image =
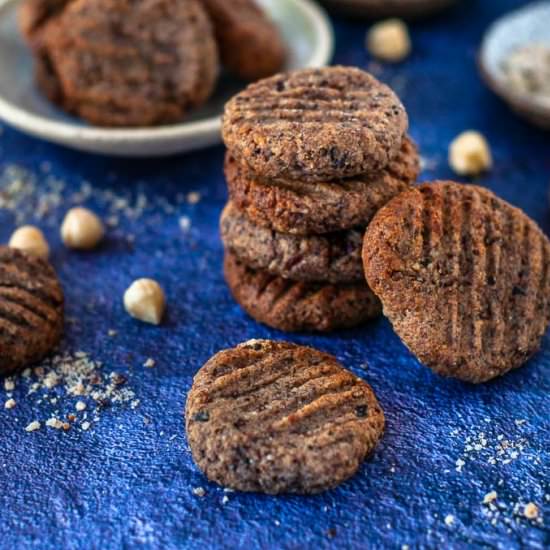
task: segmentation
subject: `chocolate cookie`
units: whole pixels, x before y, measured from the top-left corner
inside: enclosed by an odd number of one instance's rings
[[[58,278],[50,264],[41,258],[28,255],[16,249],[0,246],[0,375],[8,374],[40,360],[55,348],[61,338],[63,329],[63,295]]]
[[[364,230],[354,230],[324,235],[298,236],[276,232],[253,223],[230,202],[225,208],[221,217],[221,235],[225,247],[247,266],[289,279],[297,281],[314,282],[343,283],[365,281],[361,255]]]
[[[290,332],[326,332],[356,326],[381,315],[381,304],[365,283],[334,285],[326,283],[312,283],[296,282],[272,275],[266,272],[253,270],[242,263],[231,253],[226,252],[224,264],[225,279],[235,299],[247,313],[257,321],[280,330]]]
[[[201,0],[212,20],[223,64],[234,74],[246,80],[255,81],[272,75],[283,69],[286,56],[286,49],[281,35],[277,27],[267,16],[254,0]]]
[[[35,47],[41,43],[41,32],[45,25],[54,17],[60,13],[72,0],[24,0],[20,5],[18,11],[18,21],[21,32],[31,47]]]
[[[227,152],[225,164],[225,173],[231,199],[254,223],[280,232],[300,235],[319,234],[366,226],[378,210],[392,198],[408,188],[416,179],[419,173],[419,159],[415,144],[406,137],[399,153],[384,170],[374,175],[368,175],[344,180],[313,183],[287,180],[269,180],[257,177],[242,163],[237,161]]]
[[[44,41],[50,64],[60,83],[65,108],[94,124],[105,126],[148,126],[178,122],[194,107],[204,102],[210,96],[218,74],[217,49],[209,19],[201,5],[195,0],[73,0],[44,30]]]
[[[330,67],[321,69],[308,69],[278,75],[251,85],[227,103],[223,120],[223,137],[226,145],[235,157],[247,163],[254,174],[268,178],[286,178],[301,181],[323,181],[354,176],[383,169],[399,151],[408,126],[408,119],[404,107],[391,89],[366,72],[350,67]]]
[[[251,340],[232,349],[219,352],[206,363],[196,375],[186,403],[186,428],[188,440],[195,462],[210,480],[233,489],[271,494],[288,493],[311,494],[332,488],[354,475],[365,458],[372,453],[384,431],[384,416],[376,397],[369,385],[342,367],[332,355],[290,343],[262,340]]]
[[[486,189],[449,182],[436,182],[407,191],[394,199],[378,213],[368,228],[365,238],[363,256],[368,283],[383,303],[385,313],[404,342],[419,359],[438,373],[474,383],[484,382],[519,367],[537,351],[550,320],[550,280],[549,276],[550,242],[534,222],[522,212],[497,197]]]

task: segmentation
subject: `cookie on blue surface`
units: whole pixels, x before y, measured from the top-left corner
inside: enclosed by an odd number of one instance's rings
[[[344,283],[364,281],[364,273],[361,256],[362,245],[364,230],[355,229],[347,231],[322,235],[299,236],[276,232],[255,224],[230,201],[222,213],[220,224],[221,234],[225,249],[230,251],[241,261],[251,268],[264,271],[288,279],[307,282]]]
[[[254,270],[238,260],[232,253],[226,251],[224,263],[224,275],[229,288],[234,298],[249,315],[259,322],[280,330],[290,332],[327,332],[357,326],[377,317],[381,314],[380,302],[365,282],[342,284],[296,282],[261,270]]]
[[[234,157],[247,164],[256,175],[266,178],[284,178],[301,181],[324,181],[355,176],[383,169],[399,152],[408,127],[408,116],[397,95],[387,86],[368,73],[353,67],[336,66],[318,69],[306,69],[278,75],[255,83],[234,97],[226,104],[222,131],[224,142]]]
[[[364,242],[363,257],[367,282],[382,302],[385,314],[402,340],[419,359],[437,373],[474,383],[484,382],[521,366],[537,351],[550,322],[550,242],[534,221],[523,212],[497,197],[487,189],[450,182],[433,182],[404,192],[381,209],[367,229]]]
[[[375,395],[369,385],[342,367],[332,355],[290,343],[265,340],[253,340],[214,355],[197,373],[187,399],[185,416],[187,437],[195,462],[210,480],[236,490],[273,494],[286,493],[311,494],[333,488],[355,474],[364,459],[373,452],[384,431],[384,415]]]
[[[254,223],[279,232],[299,235],[320,234],[366,226],[378,210],[392,198],[410,187],[416,180],[420,171],[418,151],[415,144],[409,137],[405,137],[398,153],[384,169],[375,174],[367,174],[345,179],[311,183],[300,180],[278,179],[268,179],[257,176],[243,163],[235,159],[229,150],[226,156],[225,165],[225,174],[231,199]]]
[[[62,336],[64,315],[63,310],[64,301],[63,294],[57,275],[51,265],[45,260],[5,246],[0,246],[0,375],[14,372],[40,360],[57,346]]]

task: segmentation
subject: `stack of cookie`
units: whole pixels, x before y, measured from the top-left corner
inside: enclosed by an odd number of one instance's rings
[[[222,215],[221,231],[225,249],[225,277],[235,299],[256,320],[285,331],[328,331],[357,325],[382,313],[380,303],[365,282],[361,256],[362,239],[366,227],[377,211],[416,180],[420,166],[415,146],[407,136],[408,121],[405,109],[393,91],[365,72],[355,68],[333,67],[278,75],[251,85],[226,105],[222,134],[228,148],[225,167],[230,199]]]

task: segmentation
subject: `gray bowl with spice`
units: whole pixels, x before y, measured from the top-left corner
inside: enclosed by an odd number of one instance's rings
[[[550,128],[550,1],[545,1],[532,4],[504,16],[491,25],[485,36],[480,50],[479,61],[481,75],[489,87],[509,104],[512,109],[532,123],[546,129]]]

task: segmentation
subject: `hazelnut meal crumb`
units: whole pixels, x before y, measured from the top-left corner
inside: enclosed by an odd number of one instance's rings
[[[61,236],[65,245],[70,248],[84,250],[89,250],[95,248],[103,238],[105,232],[103,224],[97,215],[85,208],[77,207],[68,211],[63,221],[61,228]]]
[[[46,426],[59,430],[63,428],[64,424],[63,422],[56,418],[51,418],[46,421]]]
[[[87,407],[86,403],[82,401],[78,401],[75,406],[76,410],[79,412],[84,411]]]
[[[485,495],[483,499],[483,504],[489,504],[496,500],[498,495],[497,496],[497,492],[493,490]]]
[[[25,431],[30,433],[38,430],[41,428],[41,423],[37,421],[33,421],[25,427]]]
[[[90,427],[91,426],[89,422],[87,421],[86,421],[81,424],[81,428],[83,431],[87,431]]]
[[[147,368],[151,368],[155,367],[156,363],[155,359],[149,358],[144,362],[143,366]]]
[[[8,409],[13,409],[16,405],[16,401],[13,399],[8,399],[5,403],[4,408],[10,410]]]
[[[410,55],[411,49],[411,42],[407,26],[402,20],[394,18],[377,23],[372,26],[367,34],[366,43],[369,53],[380,60],[390,62],[400,62]]]
[[[126,311],[133,317],[144,322],[157,325],[161,324],[166,305],[166,301],[164,291],[156,281],[144,278],[135,281],[125,292],[123,300]]]
[[[6,378],[4,381],[4,388],[6,392],[10,392],[14,390],[15,388],[15,384],[14,380],[10,378]]]
[[[47,259],[50,251],[49,246],[43,233],[41,230],[34,226],[28,225],[19,228],[13,233],[9,241],[9,246],[23,251],[30,255]]]
[[[490,169],[493,163],[491,151],[488,142],[482,134],[473,130],[468,130],[458,135],[451,143],[449,149],[449,162],[450,166],[458,175],[469,176],[476,176]]]
[[[453,525],[455,521],[455,517],[451,514],[449,514],[445,517],[444,521],[447,526],[449,526]]]
[[[201,199],[201,195],[198,191],[193,191],[187,194],[187,201],[190,205],[194,205],[199,203]]]
[[[205,489],[202,487],[197,487],[192,489],[192,493],[196,496],[200,497],[204,497],[206,493]]]
[[[538,506],[534,503],[533,502],[529,502],[529,503],[525,505],[524,510],[523,512],[525,517],[529,519],[535,519],[537,518],[539,514],[539,510]]]

